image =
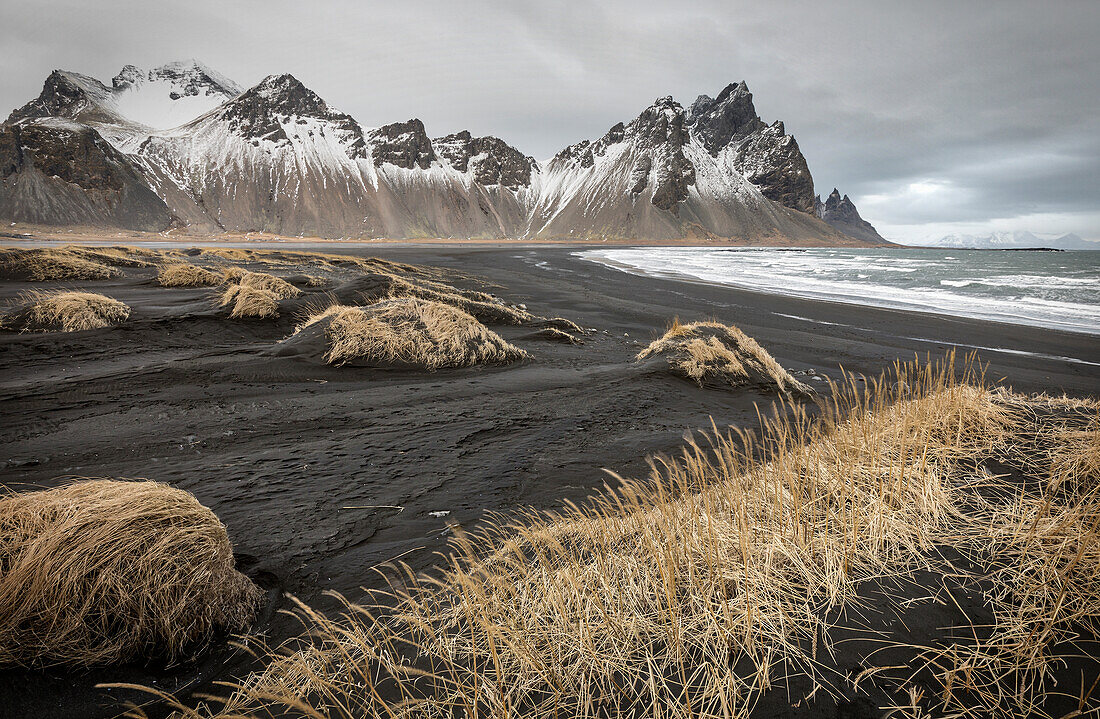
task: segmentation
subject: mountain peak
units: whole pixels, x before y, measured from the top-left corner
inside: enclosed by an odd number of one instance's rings
[[[847,235],[869,242],[884,243],[885,241],[873,226],[861,217],[854,204],[846,194],[842,196],[838,189],[834,187],[824,204],[819,197],[815,197],[814,206],[814,214],[831,226]]]
[[[688,115],[687,122],[706,149],[714,156],[731,143],[764,129],[765,125],[758,116],[754,107],[752,94],[744,81],[728,84],[715,99],[702,94],[693,104]]]
[[[242,93],[229,103],[228,107],[234,110],[230,115],[238,114],[237,108],[246,108],[252,113],[291,115],[322,118],[335,114],[323,100],[291,74],[270,75],[256,85]]]
[[[369,135],[375,167],[388,163],[406,169],[418,168],[428,169],[436,158],[431,141],[428,137],[422,121],[415,117],[407,121],[389,124],[371,131]]]
[[[474,137],[468,130],[464,130],[432,141],[432,145],[441,157],[457,170],[470,173],[475,181],[483,186],[500,185],[512,189],[530,185],[532,170],[537,170],[537,163],[500,139],[492,136]]]
[[[271,141],[277,143],[290,141],[283,125],[304,122],[309,119],[321,120],[334,126],[342,141],[346,143],[349,157],[364,157],[366,148],[361,127],[351,116],[332,110],[323,99],[289,73],[270,76],[223,105],[218,112],[220,117],[228,122],[232,131],[246,139]]]

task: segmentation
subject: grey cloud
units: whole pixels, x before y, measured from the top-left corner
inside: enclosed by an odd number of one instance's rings
[[[419,116],[436,136],[464,128],[500,136],[540,159],[579,139],[597,137],[618,120],[629,120],[656,97],[671,94],[687,105],[699,93],[715,94],[730,81],[747,80],[764,120],[782,119],[801,144],[821,193],[836,186],[875,212],[868,219],[890,225],[978,220],[1055,212],[1095,219],[1100,188],[1100,42],[1100,4],[1093,1],[965,3],[799,2],[657,1],[551,2],[406,0],[402,3],[343,0],[305,4],[286,0],[234,3],[210,0],[63,2],[49,0],[6,7],[0,29],[6,71],[0,76],[0,108],[12,109],[36,95],[47,72],[57,66],[109,79],[125,62],[149,66],[195,56],[247,86],[274,72],[291,72],[333,104],[370,126]],[[901,196],[913,183],[938,182],[956,192],[929,195],[925,204],[876,202],[875,197]],[[1077,233],[1100,239],[1100,228],[1090,219]]]

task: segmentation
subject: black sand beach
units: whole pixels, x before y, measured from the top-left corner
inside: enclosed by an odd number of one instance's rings
[[[646,455],[676,450],[685,433],[711,424],[755,426],[756,405],[769,405],[775,397],[754,390],[718,391],[640,368],[631,359],[672,320],[718,319],[741,327],[789,369],[839,377],[841,369],[875,376],[897,361],[980,347],[989,374],[1021,391],[1100,395],[1100,346],[1095,336],[766,295],[706,284],[637,276],[571,256],[576,249],[540,246],[321,246],[314,249],[441,267],[482,277],[494,293],[539,315],[565,317],[593,330],[578,347],[533,338],[530,327],[498,326],[493,329],[533,356],[521,364],[426,373],[328,366],[266,352],[294,326],[293,316],[262,322],[228,322],[214,314],[206,289],[166,289],[134,277],[78,283],[131,304],[135,314],[123,326],[74,334],[0,334],[0,424],[6,440],[0,449],[1,484],[10,489],[52,485],[70,477],[147,477],[190,490],[227,525],[241,568],[271,593],[262,627],[276,643],[294,629],[288,620],[273,615],[283,591],[324,607],[326,589],[361,597],[361,588],[384,585],[376,566],[398,558],[417,570],[428,569],[445,548],[450,525],[474,526],[488,512],[557,507],[565,500],[579,501],[609,479],[602,467],[630,477],[644,475]],[[247,667],[245,656],[214,651],[197,664],[167,670],[136,668],[81,673],[8,671],[0,674],[0,716],[104,717],[117,715],[114,693],[94,689],[96,682],[137,682],[165,689],[210,690],[210,682]],[[0,282],[0,302],[29,288],[29,282]]]

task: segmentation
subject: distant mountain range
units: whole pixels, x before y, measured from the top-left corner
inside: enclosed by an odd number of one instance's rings
[[[146,70],[128,64],[108,84],[67,70],[50,73],[38,98],[15,110],[0,128],[0,220],[47,225],[88,225],[152,231],[183,227],[205,232],[253,231],[325,237],[450,238],[642,239],[725,238],[759,244],[789,241],[818,244],[881,244],[882,238],[836,190],[824,204],[815,196],[812,175],[797,143],[780,122],[767,124],[758,117],[746,83],[731,84],[715,97],[701,96],[686,109],[670,97],[660,98],[629,122],[616,124],[598,139],[578,141],[542,163],[495,137],[463,131],[432,139],[418,118],[369,129],[332,107],[291,75],[273,75],[249,89],[192,60]]]
[[[1015,231],[1011,232],[996,232],[988,234],[950,234],[935,242],[927,243],[932,246],[952,248],[1000,249],[1042,248],[1089,250],[1100,250],[1100,242],[1088,241],[1073,233],[1057,236],[1039,236],[1027,231]]]

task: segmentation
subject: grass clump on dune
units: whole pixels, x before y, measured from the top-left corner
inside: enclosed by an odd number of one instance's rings
[[[147,267],[162,261],[166,255],[175,255],[175,251],[146,250],[127,246],[108,246],[65,245],[60,247],[0,248],[0,279],[43,282],[70,280],[104,280],[119,275],[117,267]]]
[[[750,385],[775,388],[784,393],[813,394],[809,387],[795,379],[765,350],[753,339],[734,326],[711,321],[682,324],[676,319],[668,331],[640,352],[636,359],[641,360],[654,356],[666,356],[672,372],[700,384],[712,381],[735,386]]]
[[[42,282],[70,280],[106,280],[118,274],[117,270],[102,261],[87,258],[63,248],[48,247],[27,249],[17,248],[0,249],[0,279]]]
[[[0,665],[38,666],[47,665],[94,666],[156,656],[177,660],[222,629],[241,630],[250,622],[261,596],[259,589],[235,569],[232,551],[225,528],[213,513],[185,491],[150,481],[86,480],[48,490],[0,496]]]
[[[215,286],[220,285],[226,279],[223,275],[193,264],[184,262],[165,265],[158,273],[157,280],[160,285],[166,287],[192,287]]]
[[[225,274],[228,285],[221,295],[219,303],[221,307],[230,307],[230,318],[272,318],[278,316],[278,300],[295,297],[301,294],[301,290],[282,279],[271,274],[254,272],[234,272],[237,268],[231,268]]]
[[[477,364],[505,363],[528,357],[527,353],[505,341],[468,313],[448,304],[413,298],[389,299],[366,307],[333,306],[309,318],[296,332],[317,331],[323,327],[328,347],[323,360],[333,364],[352,362],[374,366],[412,367],[433,370],[446,367],[462,367]]]
[[[532,314],[523,309],[510,306],[484,292],[458,289],[452,286],[428,280],[412,281],[394,275],[391,296],[396,298],[411,297],[454,306],[484,322],[502,324],[521,324],[534,318]]]
[[[455,540],[447,566],[428,578],[400,567],[391,595],[370,606],[349,603],[336,619],[299,605],[297,613],[310,633],[269,656],[267,668],[231,686],[225,709],[179,707],[181,717],[504,717],[749,717],[767,695],[785,709],[835,701],[875,688],[873,705],[895,716],[1044,716],[1044,702],[1055,693],[1051,668],[1081,652],[1072,642],[1095,631],[1100,617],[1100,499],[1095,487],[1071,494],[982,472],[983,463],[1019,462],[1018,452],[1046,431],[1020,408],[1045,408],[1044,400],[988,388],[979,372],[946,364],[898,366],[892,378],[837,386],[816,417],[789,399],[754,432],[715,430],[674,456],[653,458],[649,477],[607,489],[583,508],[511,518]],[[840,648],[835,630],[848,642],[877,604],[860,593],[863,587],[923,582],[917,594],[897,596],[907,620],[941,626],[943,600],[933,596],[962,573],[939,556],[941,546],[972,557],[971,579],[990,589],[981,596],[995,620],[987,632],[964,626],[927,646],[913,646],[892,614],[865,630],[860,672],[831,664]],[[1059,686],[1085,714],[1100,709],[1085,676],[1081,689]],[[878,660],[879,646],[905,653],[908,659]],[[1100,411],[1093,401],[1074,428]],[[1071,466],[1053,459],[1045,471]]]
[[[89,292],[65,290],[48,291],[30,291],[22,294],[15,307],[9,310],[0,323],[2,327],[19,331],[46,332],[56,331],[69,332],[103,328],[120,323],[129,317],[130,309],[125,303],[103,295]]]

